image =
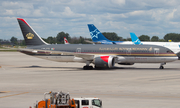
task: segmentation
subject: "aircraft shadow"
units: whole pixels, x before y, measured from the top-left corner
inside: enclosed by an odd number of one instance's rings
[[[115,67],[111,68],[100,68],[98,69],[94,68],[90,70],[117,70],[121,69],[122,71],[122,69],[129,70],[180,70],[180,68],[169,68],[159,69],[158,67],[156,68],[144,68],[130,67]],[[71,67],[48,67],[44,66],[33,65],[31,66],[18,67],[21,68],[35,68],[48,69],[73,69],[74,71],[79,70],[85,70],[83,68]],[[68,71],[70,70],[66,70]]]
[[[81,70],[83,68],[71,67],[52,67],[44,66],[32,65],[33,66],[28,66],[18,67],[21,68],[33,68],[36,69],[34,68],[45,69],[77,69]]]

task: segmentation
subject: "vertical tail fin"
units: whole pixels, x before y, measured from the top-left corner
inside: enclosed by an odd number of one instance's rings
[[[142,44],[138,37],[134,34],[136,33],[130,33],[132,42],[137,45],[138,45]]]
[[[88,26],[92,40],[95,41],[99,41],[104,40],[109,41],[96,27],[92,24],[88,24]]]
[[[29,46],[44,45],[48,44],[41,39],[41,38],[32,28],[25,20],[21,18],[17,18],[18,22],[22,32],[23,36],[25,40],[26,45]]]
[[[68,39],[67,41],[66,37],[64,37],[64,44],[69,44]]]

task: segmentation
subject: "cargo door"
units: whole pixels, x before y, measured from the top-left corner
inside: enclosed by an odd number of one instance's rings
[[[126,53],[126,55],[131,55],[131,48],[127,48]]]
[[[76,53],[81,53],[81,48],[77,48],[76,51]]]
[[[155,56],[159,56],[159,48],[154,48],[154,54]]]

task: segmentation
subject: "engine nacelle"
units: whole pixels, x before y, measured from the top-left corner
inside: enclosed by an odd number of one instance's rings
[[[117,63],[120,65],[134,65],[134,63]]]
[[[114,66],[115,62],[115,58],[111,56],[99,56],[101,57],[96,57],[93,62],[94,62],[95,66],[95,67],[104,68],[110,68]]]

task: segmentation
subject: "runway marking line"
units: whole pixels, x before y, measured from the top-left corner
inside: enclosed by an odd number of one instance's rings
[[[0,91],[0,93],[7,93],[11,91],[9,91]]]
[[[25,92],[21,93],[10,95],[0,97],[1,98],[9,97],[14,96],[25,94],[30,93],[28,92]]]

